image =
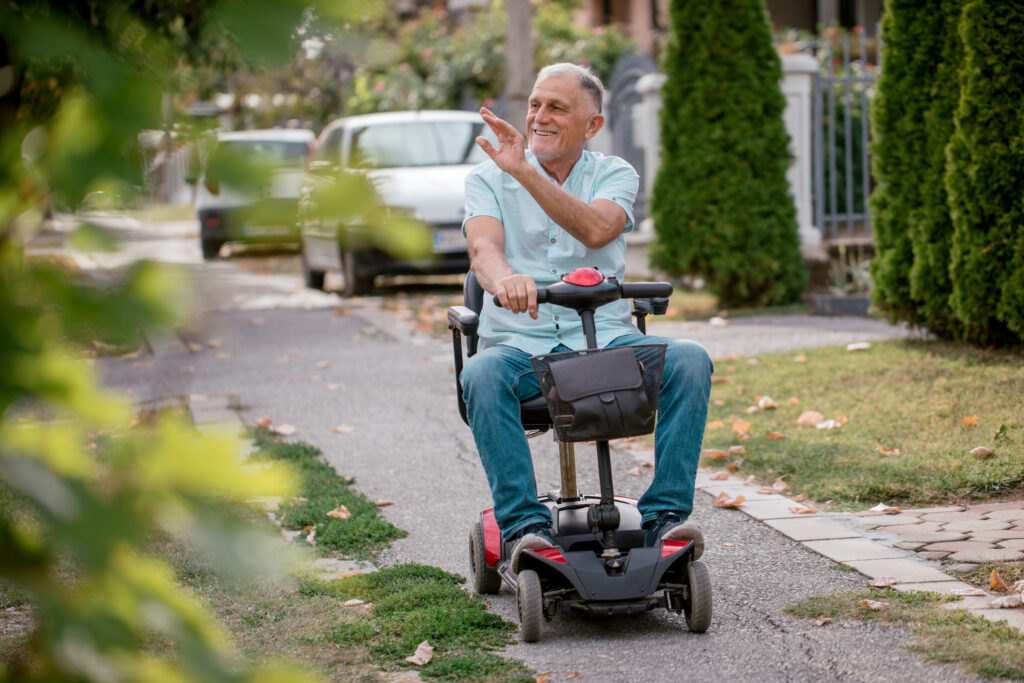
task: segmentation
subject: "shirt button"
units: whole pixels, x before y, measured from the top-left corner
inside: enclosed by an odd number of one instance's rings
[[[558,315],[556,315],[555,317],[554,315],[554,320],[557,321],[560,319]]]
[[[550,244],[555,244],[556,242],[556,238],[551,238],[550,242],[552,243]]]
[[[562,339],[562,334],[558,334],[557,337],[557,339]]]
[[[557,269],[553,268],[551,272],[555,274],[557,274]]]

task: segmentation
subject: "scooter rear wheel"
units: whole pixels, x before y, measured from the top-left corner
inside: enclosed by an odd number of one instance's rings
[[[470,562],[473,591],[479,594],[497,594],[500,590],[502,582],[500,575],[494,570],[487,567],[486,562],[486,548],[482,523],[478,520],[470,530],[469,545]]]
[[[541,635],[543,619],[543,597],[539,577],[534,570],[524,569],[518,573],[517,578],[518,587],[517,596],[517,602],[520,624],[520,639],[525,642],[537,642]]]
[[[699,561],[691,561],[688,566],[687,575],[689,591],[689,598],[684,604],[684,613],[689,631],[695,633],[704,633],[710,626],[712,614],[712,591],[709,572],[704,564]]]

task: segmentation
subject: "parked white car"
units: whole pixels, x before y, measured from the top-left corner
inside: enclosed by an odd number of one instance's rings
[[[477,112],[449,111],[410,111],[353,116],[334,121],[321,132],[311,156],[300,212],[303,266],[307,286],[323,289],[325,272],[343,272],[347,296],[368,294],[377,275],[461,273],[468,270],[469,261],[461,229],[464,213],[464,183],[470,168],[487,157],[474,142],[479,134],[494,138]],[[429,225],[432,232],[432,258],[402,260],[374,245],[388,240],[353,239],[353,235],[366,232],[366,227],[326,216],[314,206],[307,205],[307,195],[346,172],[364,172],[372,182],[381,201],[388,207],[396,208]]]
[[[222,245],[230,241],[253,242],[298,242],[296,219],[303,170],[315,139],[313,131],[306,129],[266,129],[219,133],[216,142],[207,159],[196,189],[195,207],[200,225],[200,237],[203,257],[207,259],[216,257]]]

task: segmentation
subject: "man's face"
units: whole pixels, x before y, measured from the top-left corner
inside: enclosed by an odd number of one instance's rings
[[[582,90],[577,77],[569,74],[556,74],[537,82],[530,96],[526,121],[527,141],[530,149],[539,160],[551,162],[570,156],[573,161],[578,157],[586,141],[598,131],[603,120],[589,94]]]

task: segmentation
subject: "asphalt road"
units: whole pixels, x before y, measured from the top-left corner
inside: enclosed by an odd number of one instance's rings
[[[200,299],[207,311],[186,337],[154,338],[152,356],[106,361],[99,366],[108,384],[131,390],[139,402],[186,395],[198,400],[230,396],[250,421],[265,415],[299,429],[295,437],[318,446],[341,474],[356,478],[356,487],[372,499],[386,498],[396,503],[382,510],[387,518],[410,533],[387,552],[383,563],[419,562],[468,575],[467,534],[480,510],[490,505],[485,479],[469,431],[456,412],[450,340],[416,331],[412,322],[382,308],[380,299],[345,300],[304,291],[296,273],[253,274],[231,259],[205,264],[190,256],[183,259],[200,283]],[[661,610],[632,618],[598,619],[565,613],[547,626],[541,643],[511,645],[504,652],[557,681],[575,673],[578,681],[741,681],[745,680],[944,681],[974,680],[950,666],[929,664],[902,649],[912,638],[908,631],[889,626],[833,623],[820,627],[784,615],[782,608],[810,597],[864,587],[865,577],[836,569],[835,564],[737,511],[713,509],[708,495],[698,491],[694,512],[708,538],[705,556],[714,589],[714,618],[707,634],[690,634],[681,618]],[[906,334],[871,321],[796,318],[741,319],[722,329],[695,323],[651,325],[652,333],[686,335],[704,342],[715,357],[852,342]],[[549,438],[533,439],[539,490],[558,487],[557,452]],[[631,451],[613,452],[613,468],[618,492],[638,497],[650,480],[624,475],[637,464]],[[596,472],[583,447],[576,450],[581,489],[596,490]],[[505,588],[489,602],[496,613],[515,621],[515,602]],[[342,434],[329,431],[340,424],[355,428]],[[171,253],[188,253],[187,245]]]

